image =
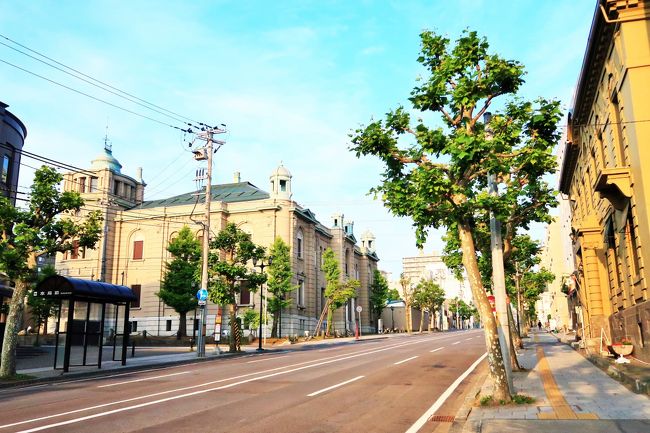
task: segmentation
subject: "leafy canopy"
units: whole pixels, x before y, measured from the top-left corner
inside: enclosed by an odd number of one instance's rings
[[[383,309],[389,299],[389,289],[387,281],[380,271],[374,269],[373,276],[373,280],[370,289],[370,303],[372,311],[376,316],[380,316]]]
[[[340,308],[350,299],[356,296],[356,292],[360,285],[359,281],[354,279],[341,282],[340,277],[341,271],[337,260],[331,248],[327,248],[323,254],[323,269],[325,273],[326,284],[325,297],[331,300],[330,309],[333,310]]]
[[[278,237],[275,240],[270,249],[270,257],[272,257],[272,262],[268,268],[268,280],[267,285],[268,293],[274,295],[268,301],[268,311],[272,313],[277,313],[291,305],[291,299],[286,299],[286,294],[296,290],[298,286],[292,284],[293,274],[291,264],[290,247],[284,242],[282,238]]]

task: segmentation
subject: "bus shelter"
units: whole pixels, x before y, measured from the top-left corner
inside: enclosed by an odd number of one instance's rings
[[[35,289],[35,295],[40,297],[58,299],[59,305],[55,329],[56,341],[54,359],[54,368],[68,372],[71,366],[96,366],[100,369],[104,351],[112,350],[112,360],[125,365],[130,330],[129,315],[130,302],[138,299],[129,287],[100,282],[59,276],[51,276],[39,283]]]

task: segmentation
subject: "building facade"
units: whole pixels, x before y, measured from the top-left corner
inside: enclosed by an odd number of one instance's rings
[[[16,200],[18,180],[20,168],[21,153],[27,133],[26,127],[20,120],[20,119],[7,110],[8,105],[0,102],[0,195],[7,197],[14,205]]]
[[[626,337],[634,343],[634,356],[650,361],[650,305],[648,301],[648,271],[646,267],[650,242],[650,112],[650,40],[648,33],[650,22],[650,2],[642,0],[613,1],[607,0],[598,3],[593,20],[572,111],[568,119],[566,147],[560,175],[560,191],[568,196],[572,204],[572,237],[576,260],[574,279],[579,305],[580,331],[591,346],[598,346],[601,334],[616,342]]]
[[[64,189],[79,191],[88,204],[85,211],[100,209],[105,216],[104,236],[94,251],[75,251],[57,257],[57,269],[62,275],[103,281],[130,286],[140,299],[131,306],[132,330],[157,335],[173,335],[177,332],[179,316],[156,296],[165,271],[165,263],[172,259],[166,247],[184,225],[190,226],[198,238],[202,240],[203,230],[195,221],[202,220],[205,189],[158,200],[144,201],[145,186],[140,168],[135,178],[121,174],[121,166],[107,148],[94,162],[88,171],[65,174]],[[325,275],[321,268],[323,252],[331,247],[341,265],[342,278],[356,278],[362,283],[356,297],[336,313],[334,326],[339,333],[354,332],[356,305],[362,306],[361,323],[363,332],[374,332],[375,328],[369,320],[369,289],[378,260],[374,250],[375,237],[369,232],[363,234],[360,246],[353,232],[353,223],[345,220],[342,214],[334,216],[330,228],[320,222],[312,212],[292,200],[292,174],[281,165],[270,176],[269,193],[244,180],[236,173],[232,183],[211,186],[211,232],[216,234],[230,222],[251,235],[256,244],[269,248],[276,237],[282,238],[291,248],[292,257],[293,283],[299,288],[291,294],[293,303],[281,313],[280,330],[282,336],[312,334],[325,304]],[[259,309],[259,294],[244,289],[238,300],[238,314],[249,308]],[[214,330],[218,307],[208,303],[206,332],[209,336]],[[188,334],[192,334],[193,314],[188,314]],[[223,331],[228,333],[227,318],[223,317]]]

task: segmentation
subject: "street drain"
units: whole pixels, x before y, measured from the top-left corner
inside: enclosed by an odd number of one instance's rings
[[[449,423],[453,422],[455,418],[454,416],[446,415],[434,415],[429,418],[429,421],[438,422],[444,422]]]

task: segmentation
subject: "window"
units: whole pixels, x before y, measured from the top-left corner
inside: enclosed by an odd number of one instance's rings
[[[139,260],[143,259],[143,240],[135,240],[133,244],[133,260]]]
[[[120,183],[119,181],[115,180],[113,186],[113,194],[115,195],[119,195]]]
[[[193,320],[193,327],[194,331],[198,331],[199,327],[199,320],[195,318]]]
[[[78,182],[79,192],[81,193],[85,193],[86,191],[86,177],[80,177],[79,179],[78,177]]]
[[[6,184],[8,181],[9,165],[10,159],[9,155],[3,155],[2,160],[2,164],[0,167],[0,181]]]
[[[635,278],[639,276],[640,268],[640,264],[638,252],[638,248],[636,234],[632,214],[631,208],[628,213],[628,217],[626,227],[626,234],[627,244],[629,251],[628,253],[631,259],[631,275]]]
[[[287,191],[287,181],[285,180],[280,180],[280,191],[285,192]]]
[[[167,320],[166,321],[166,331],[171,331],[172,329],[172,321],[173,320],[169,319]]]
[[[319,250],[319,255],[320,269],[322,269],[324,263],[323,256],[324,250],[322,246],[321,246]]]
[[[242,305],[249,305],[251,301],[251,295],[250,291],[248,287],[243,286],[241,287],[240,296],[240,300],[239,304]]]
[[[348,276],[349,276],[349,249],[346,249],[345,252],[345,265],[344,263],[345,275]]]
[[[89,192],[94,193],[92,192],[97,192],[98,188],[98,178],[96,177],[91,177],[90,180],[90,188]]]
[[[79,248],[78,241],[76,240],[74,241],[73,242],[73,247],[71,251],[71,259],[78,259],[79,257]]]
[[[136,321],[132,321],[130,322],[131,326],[131,332],[137,332],[138,324],[138,322]]]
[[[297,304],[299,306],[303,306],[305,305],[304,292],[304,280],[299,280],[298,283]]]
[[[135,285],[131,285],[131,289],[136,297],[137,299],[131,302],[131,308],[140,308],[141,292],[141,286],[142,285],[139,284]]]
[[[302,230],[298,230],[297,237],[296,245],[297,257],[299,258],[303,258],[303,235]]]

